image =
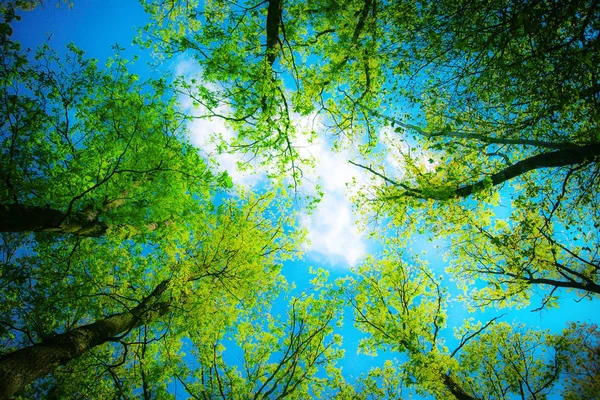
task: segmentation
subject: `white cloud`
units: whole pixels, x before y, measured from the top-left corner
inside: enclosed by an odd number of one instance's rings
[[[298,190],[309,193],[316,183],[320,184],[323,191],[323,199],[311,215],[303,213],[299,221],[308,232],[308,237],[311,243],[306,249],[309,257],[333,266],[341,266],[345,268],[355,266],[366,251],[365,235],[354,226],[355,218],[352,211],[352,206],[346,193],[346,185],[355,177],[360,177],[363,172],[348,163],[351,155],[348,151],[336,153],[330,150],[330,145],[323,140],[321,135],[310,144],[307,139],[312,131],[322,132],[322,127],[316,115],[307,116],[293,115],[292,118],[296,126],[297,137],[293,144],[298,150],[302,158],[313,158],[315,162],[315,169],[311,171],[304,170],[303,187]],[[206,158],[217,162],[220,170],[227,170],[235,183],[256,186],[265,175],[253,174],[238,169],[237,164],[244,161],[240,154],[218,154],[216,144],[211,140],[216,134],[227,140],[233,137],[234,133],[220,118],[197,118],[188,124],[191,135],[191,142],[206,154]],[[176,74],[190,79],[194,78],[201,83],[201,71],[193,60],[183,59],[176,65]],[[182,109],[199,116],[203,110],[194,109],[191,99],[182,95],[179,99]],[[220,113],[227,114],[227,109],[223,108]]]
[[[304,214],[301,218],[301,224],[308,232],[308,237],[311,242],[307,249],[309,256],[319,261],[324,261],[331,265],[345,267],[354,267],[366,252],[366,244],[364,233],[359,231],[355,225],[356,219],[352,211],[352,205],[347,194],[347,184],[351,182],[353,178],[362,179],[362,171],[348,163],[352,155],[348,150],[336,153],[330,150],[329,145],[321,139],[317,139],[312,145],[303,147],[302,154],[314,157],[316,164],[315,171],[307,178],[322,185],[323,197],[316,209],[311,215]]]
[[[179,104],[187,113],[199,117],[194,119],[187,125],[190,132],[190,140],[194,146],[198,147],[208,161],[219,170],[228,172],[234,183],[247,186],[254,186],[260,183],[264,176],[257,173],[245,170],[243,171],[238,168],[238,164],[246,161],[240,153],[223,153],[219,154],[216,143],[213,139],[218,136],[227,141],[234,137],[234,133],[232,129],[228,127],[223,119],[219,118],[214,118],[200,117],[205,110],[195,107],[191,98],[182,94],[179,97]],[[201,70],[197,63],[192,60],[185,58],[176,64],[175,71],[176,75],[185,77],[188,81],[195,78],[198,82],[202,81]],[[226,107],[220,107],[217,111],[225,115],[229,113]]]
[[[230,128],[226,126],[223,120],[218,118],[198,118],[187,124],[191,135],[190,139],[193,145],[199,148],[210,162],[218,164],[218,170],[227,171],[234,183],[249,186],[255,186],[265,177],[255,171],[239,170],[238,163],[245,161],[239,153],[218,153],[216,144],[212,139],[218,135],[227,141],[232,138],[234,134]]]
[[[321,202],[313,214],[302,216],[301,223],[308,231],[308,238],[311,242],[307,249],[309,256],[317,260],[325,260],[328,264],[346,267],[354,267],[367,250],[363,235],[353,224],[354,220],[349,202],[345,197],[326,191]]]

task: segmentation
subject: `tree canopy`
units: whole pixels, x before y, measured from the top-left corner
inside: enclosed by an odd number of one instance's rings
[[[172,398],[180,390],[193,399],[288,398],[388,399],[419,397],[460,400],[564,397],[569,399],[592,398],[598,393],[600,331],[595,321],[571,321],[561,332],[509,321],[513,310],[527,306],[544,313],[600,297],[600,80],[600,9],[595,1],[440,1],[310,0],[220,1],[140,0],[150,21],[134,38],[141,51],[152,51],[158,64],[183,54],[197,66],[199,77],[165,75],[157,79],[134,75],[118,44],[104,66],[75,44],[60,52],[48,43],[25,50],[14,37],[14,23],[44,2],[24,0],[0,4],[0,87],[0,398]],[[326,141],[334,152],[354,151],[347,163],[364,175],[348,188],[359,223],[379,247],[341,277],[332,280],[325,269],[313,269],[311,282],[297,289],[286,277],[287,262],[300,260],[308,245],[301,215],[312,210],[301,188],[308,184],[305,174],[320,163],[302,150],[316,140]],[[257,187],[236,185],[227,171],[218,172],[190,140],[189,126],[197,119],[223,120],[234,137],[212,137],[219,152],[249,155],[269,180]],[[343,335],[360,337],[357,352],[364,356],[384,355],[384,362],[359,376],[348,375],[342,366],[349,352]],[[443,259],[445,268],[436,268],[416,249],[425,237],[441,246],[433,256]],[[319,122],[309,128],[298,122],[305,117]],[[181,100],[189,100],[196,110],[187,110]]]
[[[594,2],[423,2],[325,1],[208,2],[201,7],[198,3],[156,0],[143,2],[153,18],[139,40],[165,56],[187,51],[202,69],[202,81],[185,82],[180,87],[201,106],[205,116],[225,118],[235,130],[236,137],[225,144],[233,151],[252,152],[296,180],[302,176],[302,134],[310,140],[318,133],[302,131],[293,123],[299,114],[320,117],[325,127],[319,134],[332,135],[334,149],[353,142],[361,151],[363,160],[349,160],[372,175],[373,180],[355,199],[360,212],[390,216],[395,226],[406,226],[408,215],[420,214],[405,230],[408,237],[415,229],[434,231],[456,243],[473,243],[469,246],[451,245],[461,281],[482,280],[491,284],[473,297],[480,303],[514,304],[528,298],[533,286],[573,289],[583,296],[598,296],[598,220],[597,177],[599,103],[598,80],[598,11]],[[493,216],[501,195],[511,211],[509,222]],[[386,130],[392,132],[379,155],[377,146]],[[493,291],[499,276],[510,285],[499,285],[503,294]],[[517,253],[510,243],[528,243]]]

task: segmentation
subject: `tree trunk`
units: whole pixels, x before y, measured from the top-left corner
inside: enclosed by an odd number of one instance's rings
[[[267,19],[266,24],[266,45],[267,59],[270,66],[272,67],[277,57],[277,50],[276,48],[279,42],[279,27],[281,22],[282,8],[282,4],[283,0],[269,0],[268,3]]]
[[[10,204],[6,205],[0,205],[0,231],[5,232],[51,232],[93,237],[100,237],[104,235],[109,227],[106,223],[98,221],[97,216],[91,213],[79,212],[72,213],[68,215],[62,211],[43,207],[33,206],[27,206],[19,204]]]
[[[34,380],[50,373],[55,369],[82,355],[94,347],[113,340],[119,335],[126,335],[133,329],[152,321],[168,312],[171,303],[163,300],[162,296],[170,286],[170,280],[164,280],[139,305],[129,311],[113,315],[101,320],[55,336],[34,345],[21,349],[0,357],[0,399],[8,399],[24,389],[30,383]]]
[[[444,384],[449,391],[455,396],[457,400],[477,400],[476,398],[470,395],[459,385],[456,382],[449,374],[443,374],[443,380]]]

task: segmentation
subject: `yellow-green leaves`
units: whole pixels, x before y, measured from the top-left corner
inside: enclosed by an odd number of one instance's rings
[[[524,395],[528,397],[544,397],[550,393],[564,365],[553,345],[554,339],[548,332],[536,331],[520,326],[515,327],[503,322],[499,322],[489,328],[464,346],[458,359],[460,368],[464,373],[465,386],[475,393],[484,393],[492,398],[507,398],[511,395]]]
[[[563,393],[564,398],[571,400],[591,398],[597,394],[600,389],[599,377],[600,371],[600,331],[597,325],[592,323],[570,322],[563,332],[562,336],[556,338],[555,345],[559,350],[560,356],[566,364],[566,380]]]
[[[439,281],[421,260],[407,256],[397,249],[388,249],[380,257],[371,257],[357,269],[356,276],[343,281],[349,297],[349,302],[354,310],[356,327],[369,334],[361,343],[361,350],[368,354],[375,354],[378,348],[388,347],[395,351],[416,353],[422,350],[432,350],[438,346],[438,332],[445,327],[445,290]]]
[[[128,64],[118,54],[101,70],[94,60],[87,60],[82,51],[71,45],[62,59],[46,45],[36,51],[34,60],[24,63],[18,50],[5,50],[5,62],[0,71],[0,78],[6,88],[7,107],[3,109],[2,129],[8,134],[2,136],[0,164],[4,183],[0,195],[0,202],[28,207],[44,207],[64,214],[63,221],[34,228],[24,222],[18,231],[41,230],[77,234],[78,225],[101,225],[94,236],[104,235],[109,227],[125,236],[155,233],[164,230],[164,226],[179,224],[185,218],[187,205],[195,198],[209,198],[214,183],[229,188],[230,184],[225,175],[218,179],[214,178],[197,152],[187,141],[186,132],[181,128],[182,118],[176,111],[167,87],[154,83],[138,82],[138,77],[127,72]]]
[[[297,399],[326,397],[330,393],[334,393],[343,381],[336,363],[343,355],[340,336],[334,334],[335,323],[340,317],[339,299],[330,290],[322,289],[314,293],[303,293],[288,300],[285,318],[273,315],[273,299],[239,310],[239,317],[230,328],[214,328],[212,335],[198,337],[192,334],[192,340],[195,346],[193,351],[198,365],[187,373],[192,374],[186,384],[186,390],[193,396],[220,394],[228,398],[256,398],[265,399],[277,397]],[[289,291],[284,288],[285,282],[280,282],[273,290],[272,295],[280,297]],[[238,354],[238,363],[227,363],[226,359],[232,360],[228,353]],[[184,382],[186,377],[179,377]]]

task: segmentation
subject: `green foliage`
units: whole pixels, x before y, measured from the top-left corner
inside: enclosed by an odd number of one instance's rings
[[[445,326],[445,290],[427,267],[417,260],[405,261],[402,252],[391,249],[383,254],[381,258],[369,257],[365,263],[358,268],[355,276],[339,283],[348,291],[349,300],[357,315],[356,322],[359,329],[367,331],[370,335],[361,342],[360,350],[368,354],[375,354],[378,348],[390,346],[392,350],[418,352],[421,348],[436,346],[437,331]]]
[[[89,220],[100,220],[114,229],[127,226],[131,233],[152,231],[166,223],[176,223],[186,218],[185,203],[193,196],[206,196],[214,178],[197,152],[188,142],[181,127],[183,122],[163,81],[138,83],[138,77],[127,72],[127,62],[117,55],[109,61],[105,70],[98,69],[95,60],[86,60],[83,52],[72,45],[62,61],[46,44],[38,49],[33,56],[22,52],[17,44],[6,40],[3,51],[5,55],[0,74],[3,87],[2,101],[7,105],[3,109],[1,147],[1,178],[4,183],[0,195],[0,202],[4,205],[12,203],[60,210],[68,216],[77,213],[84,213]],[[217,183],[226,186],[228,181],[222,177]]]
[[[465,384],[471,392],[484,394],[489,398],[506,398],[512,395],[517,395],[535,398],[546,398],[550,394],[559,374],[565,367],[554,346],[556,338],[547,332],[535,331],[522,326],[514,327],[506,323],[501,322],[496,324],[480,335],[474,340],[464,346],[458,360],[464,374],[469,373],[468,377],[464,377]]]
[[[269,315],[269,306],[257,307],[242,315],[236,322],[234,330],[217,332],[214,337],[197,341],[194,355],[198,362],[197,370],[188,365],[180,366],[186,375],[178,377],[190,394],[201,397],[250,398],[321,398],[326,390],[330,392],[342,381],[340,370],[334,365],[343,355],[340,336],[333,333],[335,319],[339,321],[339,302],[320,291],[319,295],[304,293],[289,300],[287,320]],[[227,350],[220,341],[229,336],[241,353],[240,365],[230,366],[223,361]]]
[[[521,3],[483,0],[467,1],[216,1],[142,0],[151,20],[135,40],[162,58],[183,52],[197,63],[199,76],[140,81],[118,51],[103,68],[72,44],[62,58],[46,44],[31,53],[12,40],[11,23],[40,2],[25,0],[0,5],[1,25],[0,216],[7,216],[0,242],[0,367],[16,351],[54,343],[52,339],[116,316],[130,316],[150,299],[155,309],[135,315],[136,321],[117,336],[103,337],[80,354],[55,365],[20,394],[33,397],[171,398],[173,383],[194,398],[319,398],[364,399],[422,396],[464,399],[548,398],[561,389],[566,399],[592,398],[598,390],[598,326],[572,322],[561,335],[497,321],[450,321],[449,304],[459,304],[467,310],[527,306],[535,293],[543,297],[539,309],[558,307],[564,289],[594,300],[600,293],[598,247],[600,243],[598,68],[598,11],[592,1]],[[304,170],[317,164],[300,148],[326,136],[335,150],[355,145],[364,161],[350,161],[369,175],[353,185],[355,208],[384,248],[346,276],[331,283],[325,270],[316,270],[310,288],[298,294],[281,275],[281,263],[299,258],[307,240],[295,211]],[[186,137],[187,117],[177,108],[176,95],[189,97],[202,118],[222,118],[235,133],[233,138],[215,138],[218,153],[241,152],[265,169],[274,183],[254,193],[236,187],[227,171],[214,175]],[[354,381],[346,380],[338,364],[345,354],[339,332],[346,309],[353,311],[355,328],[362,333],[358,351],[364,355],[395,354]],[[447,270],[464,296],[451,296],[445,276],[409,250],[424,233],[444,244]],[[17,211],[30,215],[58,222],[19,224]],[[99,225],[93,234],[82,235],[82,222]],[[327,190],[317,187],[317,196],[307,200],[310,210]],[[449,340],[448,325],[455,326],[456,341]],[[286,304],[285,316],[275,315],[281,302]]]
[[[4,55],[1,72],[5,116],[2,123],[2,203],[57,210],[67,215],[81,213],[107,224],[109,229],[98,238],[25,232],[2,233],[1,351],[4,355],[116,314],[132,310],[164,282],[169,288],[159,301],[168,307],[168,315],[151,319],[119,337],[103,339],[101,343],[33,385],[28,393],[61,397],[79,394],[92,397],[131,396],[141,389],[159,397],[168,396],[168,382],[177,372],[173,357],[182,357],[178,351],[189,341],[202,345],[204,336],[230,328],[244,309],[253,310],[271,302],[283,284],[279,262],[298,255],[305,234],[296,228],[295,214],[289,212],[290,200],[283,190],[275,188],[259,196],[235,189],[227,172],[214,177],[186,137],[185,120],[175,108],[174,98],[165,79],[139,83],[138,77],[127,72],[127,62],[117,54],[103,70],[72,45],[62,60],[46,45],[32,55],[21,51],[19,44],[6,39],[2,42]]]
[[[570,400],[592,398],[598,394],[600,389],[599,377],[600,371],[600,331],[596,324],[574,322],[570,322],[558,342],[560,350],[559,354],[563,357],[566,364],[566,376],[563,394],[564,398]]]
[[[313,4],[298,2],[236,2],[228,3],[213,1],[203,3],[156,0],[142,2],[153,21],[141,30],[138,41],[166,57],[183,51],[191,55],[201,71],[201,80],[179,82],[181,91],[192,98],[205,117],[222,117],[235,130],[235,137],[227,143],[227,150],[241,152],[258,158],[264,165],[274,169],[274,176],[286,175],[298,182],[302,176],[302,167],[312,161],[298,151],[304,143],[313,141],[317,133],[300,122],[303,118],[313,120],[316,114],[324,114],[331,118],[336,135],[352,137],[367,136],[370,143],[374,141],[373,132],[360,128],[361,132],[352,132],[364,123],[354,118],[356,105],[340,96],[339,89],[344,88],[353,96],[359,96],[367,104],[376,105],[375,93],[382,83],[377,74],[377,67],[383,62],[376,54],[378,46],[374,39],[348,46],[344,41],[357,41],[355,29],[350,22],[364,6],[360,1],[345,2],[344,7],[324,2]],[[279,4],[282,13],[276,15],[268,4]],[[356,86],[349,86],[346,82],[356,82]]]
[[[569,370],[567,356],[577,360],[580,373],[595,366],[586,356],[577,352],[576,346],[581,346],[581,336],[570,337],[569,344],[560,336],[499,322],[495,318],[484,325],[467,322],[457,331],[458,346],[450,352],[443,339],[447,316],[446,310],[448,298],[441,283],[423,263],[399,253],[386,250],[380,259],[371,258],[358,268],[355,276],[338,282],[343,288],[353,309],[357,328],[368,334],[361,344],[361,351],[371,354],[380,349],[406,354],[408,360],[394,366],[387,362],[383,369],[375,368],[362,382],[370,393],[378,393],[381,399],[390,397],[385,388],[393,387],[396,392],[413,391],[420,395],[427,394],[439,398],[466,398],[505,399],[515,395],[544,398],[552,392],[561,374]],[[390,381],[389,369],[394,370]]]
[[[363,185],[356,199],[358,210],[390,218],[392,225],[406,227],[405,233],[432,231],[452,241],[452,268],[461,282],[482,281],[489,284],[487,291],[471,294],[477,305],[526,303],[534,286],[548,287],[542,306],[552,305],[552,288],[565,287],[587,296],[596,296],[600,288],[594,272],[598,267],[597,257],[576,244],[581,240],[591,249],[599,243],[598,180],[596,161],[600,154],[598,131],[598,58],[595,49],[598,34],[597,11],[589,1],[541,2],[531,6],[489,1],[400,2],[350,1],[342,6],[334,1],[200,3],[155,0],[143,2],[153,21],[141,31],[139,40],[165,56],[180,52],[192,55],[202,72],[201,81],[181,82],[181,90],[193,98],[207,116],[225,118],[237,134],[223,149],[247,153],[277,167],[273,176],[300,180],[302,163],[294,146],[300,133],[296,115],[316,115],[323,123],[322,132],[305,132],[311,138],[318,134],[333,134],[333,148],[339,148],[349,141],[355,143],[367,161],[359,166],[372,173],[372,182]],[[511,247],[499,251],[482,271],[478,265],[498,243],[493,233],[496,222],[502,223],[493,208],[501,205],[509,209],[512,222],[535,221],[535,228],[520,238],[530,248],[548,248],[551,253],[532,251],[513,261]],[[492,293],[497,272],[505,276],[504,294]],[[390,124],[396,132],[380,142]],[[280,8],[280,14],[274,15],[272,4]],[[463,250],[463,242],[476,245]]]
[[[349,303],[354,310],[356,327],[368,335],[360,343],[360,351],[372,355],[381,349],[408,354],[409,361],[400,366],[398,380],[392,385],[417,388],[417,392],[440,395],[446,392],[443,383],[443,376],[447,370],[456,366],[448,356],[443,354],[448,352],[439,334],[446,326],[446,306],[447,294],[438,277],[433,274],[422,261],[415,258],[411,259],[392,247],[385,250],[380,258],[371,257],[357,269],[356,275],[339,282],[347,295]],[[369,383],[374,377],[378,377],[381,373],[374,370],[364,383],[377,386],[377,381]],[[383,371],[392,366],[387,364]]]
[[[2,320],[6,329],[2,339],[2,351],[6,353],[80,326],[135,307],[162,282],[169,282],[168,291],[161,297],[170,309],[165,316],[149,320],[140,326],[91,350],[59,369],[32,390],[48,390],[58,393],[83,393],[95,397],[105,397],[111,393],[131,394],[147,385],[154,394],[167,396],[168,381],[182,368],[178,363],[187,345],[193,342],[193,352],[204,351],[204,344],[221,338],[218,333],[231,328],[245,311],[259,309],[272,302],[285,282],[280,274],[280,261],[297,256],[304,234],[294,232],[294,216],[280,213],[285,197],[282,193],[268,193],[262,196],[244,195],[238,199],[224,199],[221,205],[211,209],[199,203],[193,208],[185,230],[172,230],[170,236],[141,246],[133,241],[110,235],[102,241],[78,238],[69,238],[57,243],[55,236],[45,235],[48,242],[39,241],[32,251],[15,257],[4,264]],[[18,282],[10,272],[22,274]],[[103,385],[93,384],[102,376]]]

